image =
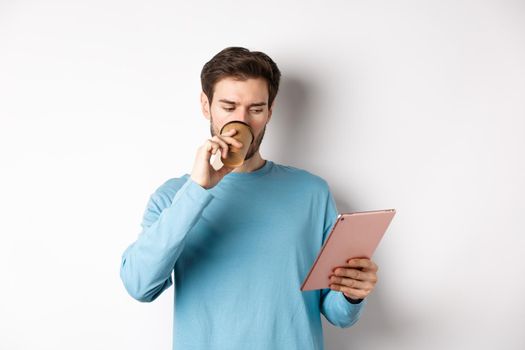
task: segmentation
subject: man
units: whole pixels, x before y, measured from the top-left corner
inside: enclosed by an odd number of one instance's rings
[[[336,327],[349,327],[357,321],[368,296],[377,281],[377,265],[369,259],[353,259],[335,270],[330,289],[300,292],[300,287],[336,219],[336,205],[325,180],[304,170],[262,159],[259,150],[266,127],[271,118],[281,74],[276,64],[266,54],[232,46],[221,51],[204,65],[201,75],[202,90],[201,97],[202,112],[210,122],[211,138],[198,148],[191,174],[167,180],[151,196],[143,217],[141,235],[123,252],[120,275],[129,294],[139,301],[151,302],[173,283],[171,274],[174,270],[175,288],[175,312],[173,345],[175,349],[288,349],[323,349],[321,313]],[[251,127],[254,137],[243,165],[237,168],[215,167],[210,164],[212,156],[226,155],[230,148],[243,146],[233,136],[236,130],[220,135],[221,126],[231,121],[243,121]]]

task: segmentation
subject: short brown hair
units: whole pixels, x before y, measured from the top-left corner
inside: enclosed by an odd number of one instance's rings
[[[270,109],[278,91],[281,74],[275,62],[269,56],[262,52],[256,51],[251,51],[242,47],[228,47],[219,52],[209,61],[204,65],[201,74],[201,83],[202,89],[211,104],[213,97],[215,84],[220,80],[227,77],[232,77],[241,80],[245,80],[249,78],[264,78],[267,82],[269,95],[268,102],[268,106]]]

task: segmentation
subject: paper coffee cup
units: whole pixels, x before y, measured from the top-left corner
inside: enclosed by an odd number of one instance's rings
[[[221,129],[220,134],[222,135],[232,129],[236,129],[237,131],[232,137],[242,143],[242,148],[238,148],[233,146],[234,145],[229,145],[229,150],[225,158],[221,156],[221,160],[223,164],[229,167],[238,167],[243,164],[249,148],[253,142],[254,137],[251,129],[249,125],[243,122],[239,121],[233,121],[224,125]]]

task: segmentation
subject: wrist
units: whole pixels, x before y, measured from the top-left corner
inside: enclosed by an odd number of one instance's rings
[[[190,176],[190,179],[195,183],[201,187],[205,189],[209,189],[205,186],[199,181],[192,176]]]
[[[343,295],[347,301],[351,303],[352,304],[359,304],[365,299],[355,299],[348,297],[343,293]]]

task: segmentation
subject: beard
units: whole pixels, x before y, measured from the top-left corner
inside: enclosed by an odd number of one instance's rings
[[[261,144],[264,137],[266,126],[266,124],[260,133],[254,140],[250,146],[246,155],[245,160],[249,160],[255,154],[259,151],[260,145]],[[213,119],[210,112],[210,132],[212,137],[218,135],[219,135],[218,131],[214,128]]]

